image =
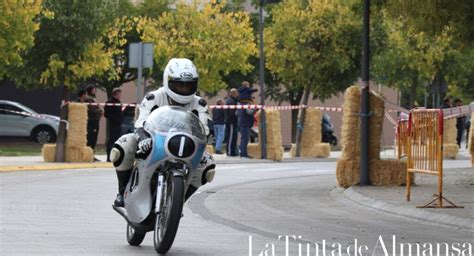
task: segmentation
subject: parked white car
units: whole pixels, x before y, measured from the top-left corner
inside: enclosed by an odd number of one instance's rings
[[[28,107],[16,102],[0,100],[0,136],[23,137],[28,137],[40,143],[51,143],[56,141],[60,118],[56,116],[43,114],[39,114]]]

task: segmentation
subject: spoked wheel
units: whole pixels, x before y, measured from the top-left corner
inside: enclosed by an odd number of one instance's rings
[[[156,217],[154,229],[154,249],[160,254],[164,254],[168,252],[174,241],[178,228],[182,211],[184,196],[184,182],[183,177],[170,175],[166,183],[166,187],[163,195],[161,211]]]
[[[142,234],[137,232],[130,224],[127,224],[127,233],[126,231],[127,239],[128,243],[133,246],[139,246],[142,242],[144,239],[146,234]]]

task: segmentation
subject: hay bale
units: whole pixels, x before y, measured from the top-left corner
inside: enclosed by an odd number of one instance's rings
[[[373,185],[380,186],[400,186],[406,184],[407,164],[405,161],[395,160],[372,160],[370,166],[370,179]]]
[[[83,146],[85,147],[66,147],[65,158],[65,162],[72,162],[76,163],[89,162],[93,162],[94,158],[93,153],[93,149],[87,146]]]
[[[44,162],[54,162],[55,158],[56,145],[54,144],[44,144],[42,148],[42,155]]]
[[[456,144],[443,144],[443,158],[452,159],[456,159],[457,156],[459,152],[459,146]]]
[[[456,144],[457,142],[456,138],[457,136],[456,119],[454,118],[450,118],[452,119],[446,119],[443,121],[444,125],[443,130],[443,144]]]
[[[341,130],[341,137],[342,151],[341,160],[349,160],[357,158],[360,156],[359,148],[360,138],[359,125],[360,127],[360,118],[358,114],[356,114],[360,112],[360,89],[356,86],[350,86],[345,92],[345,97],[343,105],[343,120]]]
[[[320,143],[309,147],[302,147],[300,153],[301,157],[324,158],[326,158],[330,156],[331,148],[329,144],[327,143]],[[292,157],[296,157],[296,145],[291,143],[291,147],[290,152]]]
[[[376,159],[370,161],[369,166],[370,170],[369,177],[372,184],[379,186],[395,186],[404,185],[406,182],[406,177],[407,169],[406,162],[398,160],[380,160]],[[337,165],[336,174],[338,186],[343,187],[347,187],[358,184],[360,180],[360,168],[358,160],[338,160]]]
[[[320,143],[321,143],[322,136],[321,131],[321,124],[322,114],[320,110],[314,109],[307,109],[306,112],[305,122],[303,131],[302,135],[301,144],[302,148],[307,147],[311,147]]]
[[[210,154],[214,154],[215,152],[214,147],[211,145],[206,145],[206,151]]]
[[[68,106],[68,131],[66,141],[66,147],[76,147],[81,148],[86,146],[87,142],[87,107],[85,104],[75,103],[70,103]]]
[[[283,152],[281,130],[281,124],[280,115],[279,111],[275,110],[266,110],[265,113],[266,113],[267,143],[267,158],[276,161],[280,161],[283,157]],[[261,158],[260,139],[259,140],[259,144],[248,144],[247,150],[249,155],[254,158]],[[258,123],[260,120],[261,112],[258,112],[257,117]],[[263,134],[262,133],[261,129],[259,125],[259,134]]]
[[[259,143],[249,143],[247,147],[247,151],[250,157],[257,159],[261,158],[261,148]]]
[[[360,157],[360,117],[358,113],[360,113],[360,90],[358,86],[350,86],[345,93],[345,100],[343,106],[343,122],[341,131],[342,139],[342,154],[341,159],[345,161]],[[370,92],[369,99],[370,109],[371,115],[369,121],[370,128],[369,139],[369,159],[380,159],[381,140],[384,115],[384,101],[378,96]]]

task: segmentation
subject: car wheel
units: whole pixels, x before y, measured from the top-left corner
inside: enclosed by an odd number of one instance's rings
[[[56,140],[56,134],[54,130],[50,127],[44,126],[40,127],[39,127],[34,130],[32,136],[33,140],[42,144],[51,143],[55,142]]]

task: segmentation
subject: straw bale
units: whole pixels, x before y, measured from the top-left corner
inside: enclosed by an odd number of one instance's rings
[[[93,149],[87,146],[83,146],[85,147],[66,147],[65,158],[65,162],[93,162]]]
[[[87,143],[87,106],[83,104],[77,103],[70,103],[68,106],[69,113],[68,111],[68,131],[66,141],[66,147],[85,147]]]
[[[267,158],[276,161],[280,161],[283,157],[283,152],[281,130],[281,124],[280,115],[279,111],[275,110],[266,110],[266,117],[267,139]],[[261,152],[260,139],[258,144],[248,144],[247,150],[249,155],[254,158],[261,158]],[[258,122],[260,122],[260,112],[258,112],[257,117]],[[262,134],[260,126],[259,127],[259,134]]]
[[[250,157],[258,159],[261,158],[261,148],[259,143],[249,143],[247,147],[247,151]]]
[[[443,144],[443,158],[453,159],[457,159],[456,158],[459,152],[459,146],[456,144]]]
[[[341,133],[342,135],[342,151],[341,160],[351,160],[360,156],[360,96],[361,94],[358,86],[350,86],[345,93],[345,100],[343,106],[343,121]],[[370,92],[369,99],[370,109],[371,115],[369,119],[370,130],[369,135],[369,159],[380,159],[380,146],[384,116],[384,100]]]
[[[369,167],[370,171],[369,176],[370,180],[373,185],[382,186],[404,185],[406,182],[406,175],[407,169],[406,162],[398,160],[380,160],[376,159],[370,161]],[[337,163],[336,175],[338,187],[348,187],[359,183],[360,177],[359,160],[339,160]]]
[[[311,147],[320,143],[321,143],[321,124],[322,114],[320,110],[314,109],[307,109],[306,112],[305,122],[303,131],[302,135],[301,144],[302,148],[309,147]]]
[[[456,139],[457,135],[456,120],[455,118],[450,118],[452,119],[445,119],[443,123],[444,123],[443,134],[443,144],[455,144],[457,143]]]
[[[54,144],[44,144],[42,148],[42,155],[44,162],[54,162],[55,157],[56,145]]]
[[[214,154],[215,153],[214,148],[212,145],[206,145],[206,151],[210,154]]]
[[[301,157],[324,158],[326,158],[330,156],[331,148],[329,144],[327,143],[320,143],[309,147],[302,147],[300,153]],[[292,143],[290,152],[292,157],[296,157],[296,145]]]
[[[350,160],[359,157],[360,139],[360,135],[359,128],[360,118],[358,114],[356,114],[360,112],[360,89],[356,86],[350,86],[345,92],[345,99],[343,105],[343,121],[341,129],[342,140],[341,141],[342,147],[342,151],[341,160]]]
[[[395,185],[396,186],[405,185],[406,183],[407,165],[405,161],[395,160],[372,160],[370,166],[370,172],[369,176],[372,184],[378,186],[391,186]]]

